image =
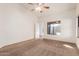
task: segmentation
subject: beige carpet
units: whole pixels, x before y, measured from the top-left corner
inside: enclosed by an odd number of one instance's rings
[[[78,56],[79,54],[78,50],[75,44],[64,42],[52,40],[46,40],[48,39],[40,40],[33,40],[35,39],[26,41],[23,42],[17,43],[10,45],[4,47],[0,49],[0,55],[3,56]]]

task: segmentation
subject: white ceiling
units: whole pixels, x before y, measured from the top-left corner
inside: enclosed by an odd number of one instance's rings
[[[68,11],[75,10],[76,8],[76,3],[48,3],[46,4],[50,7],[49,10],[42,13],[40,13],[36,11],[32,11],[32,9],[34,9],[36,5],[34,4],[35,5],[30,5],[26,3],[25,5],[24,3],[24,7],[29,10],[33,12],[36,16],[41,16],[45,15],[43,16],[47,15],[51,15],[52,14],[53,15],[58,14],[62,14],[67,12]]]

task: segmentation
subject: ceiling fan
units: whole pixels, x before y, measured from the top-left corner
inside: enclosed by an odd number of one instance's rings
[[[50,7],[45,3],[28,3],[29,5],[34,6],[36,6],[31,10],[34,11],[39,11],[41,13],[48,10]]]

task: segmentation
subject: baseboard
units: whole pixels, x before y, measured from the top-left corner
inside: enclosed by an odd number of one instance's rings
[[[71,43],[75,44],[77,43],[65,41],[63,40],[59,40],[53,39],[43,38],[44,41],[45,39],[48,40],[53,40],[62,42]]]
[[[29,38],[31,39],[24,39],[20,41],[12,42],[5,44],[1,46],[0,47],[0,48],[4,48],[3,47],[15,44],[26,41],[33,40],[35,39],[33,38]]]

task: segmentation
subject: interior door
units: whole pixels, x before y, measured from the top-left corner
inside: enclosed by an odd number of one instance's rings
[[[35,37],[36,39],[40,38],[40,25],[41,24],[37,23],[35,25]]]

